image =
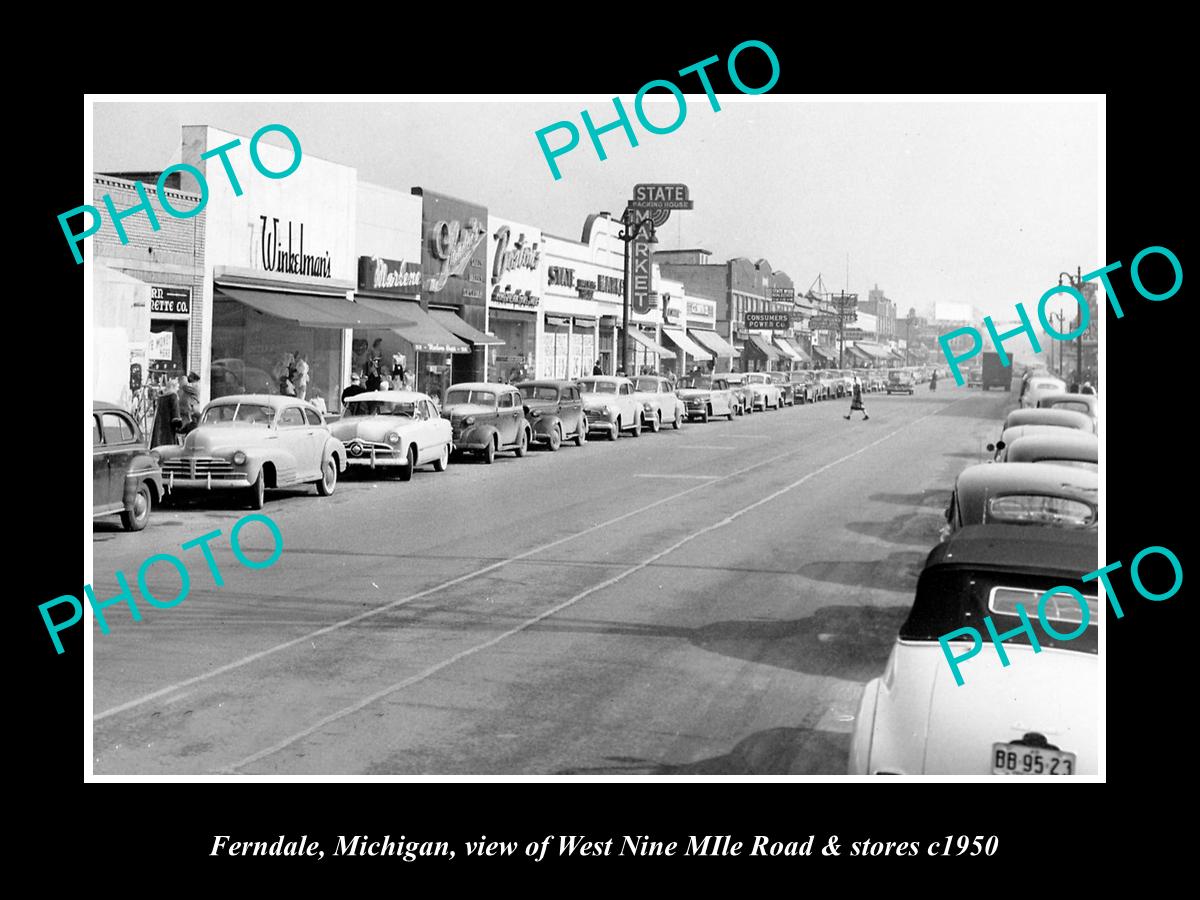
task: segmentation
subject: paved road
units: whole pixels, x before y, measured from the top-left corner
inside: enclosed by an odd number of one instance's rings
[[[331,499],[307,490],[269,492],[266,510],[282,531],[285,551],[274,567],[256,572],[236,563],[227,541],[231,525],[247,512],[231,507],[156,511],[146,532],[126,535],[113,520],[96,522],[93,571],[98,598],[117,594],[116,569],[131,576],[151,553],[174,553],[188,560],[193,592],[171,610],[142,606],[144,621],[134,624],[123,605],[110,608],[111,633],[93,632],[95,773],[394,774],[730,774],[843,773],[861,685],[882,670],[926,553],[935,542],[951,480],[994,436],[1010,395],[951,388],[909,397],[868,395],[869,422],[843,420],[848,401],[835,401],[548,452],[419,471],[409,483],[344,478]],[[223,534],[212,546],[225,585],[216,588],[198,549],[179,551],[179,544],[218,528]],[[241,535],[248,556],[262,560],[272,548],[266,528],[255,523]],[[155,595],[175,597],[180,582],[167,565],[157,565],[147,581]]]

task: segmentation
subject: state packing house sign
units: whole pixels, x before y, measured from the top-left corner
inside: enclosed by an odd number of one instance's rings
[[[632,198],[626,210],[626,223],[637,224],[648,218],[655,229],[664,225],[674,209],[694,209],[687,185],[679,183],[643,183],[634,185]],[[657,297],[651,290],[651,274],[652,246],[644,228],[639,227],[631,244],[631,305],[634,311],[640,314],[646,314],[657,308]]]

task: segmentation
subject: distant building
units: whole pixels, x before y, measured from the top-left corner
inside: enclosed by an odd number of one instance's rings
[[[895,339],[897,335],[896,328],[896,304],[887,298],[877,284],[874,288],[869,291],[867,300],[859,303],[859,310],[875,317],[877,324],[876,332],[879,340],[888,341]]]

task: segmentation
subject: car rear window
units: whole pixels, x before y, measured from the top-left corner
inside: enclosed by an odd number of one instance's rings
[[[526,399],[530,399],[547,400],[552,401],[558,399],[558,388],[551,386],[522,385],[519,389],[522,396]]]
[[[616,382],[594,381],[582,381],[578,383],[582,392],[591,393],[617,394],[618,391]]]
[[[1034,590],[1001,586],[995,586],[990,592],[988,606],[990,612],[1004,615],[1017,616],[1017,604],[1021,605],[1030,617],[1037,615],[1038,606],[1043,592]],[[1065,623],[1077,625],[1081,623],[1083,612],[1077,600],[1070,593],[1056,593],[1048,600],[1044,612],[1045,619],[1050,622]],[[1098,623],[1098,596],[1083,595],[1089,611],[1089,627],[1096,627]]]
[[[1017,524],[1027,524],[1085,528],[1096,524],[1096,512],[1094,507],[1084,501],[1050,495],[1026,494],[995,496],[988,501],[986,522]]]
[[[452,389],[446,393],[446,406],[461,404],[473,404],[487,406],[494,406],[496,402],[496,395],[493,391],[473,390],[456,390]]]

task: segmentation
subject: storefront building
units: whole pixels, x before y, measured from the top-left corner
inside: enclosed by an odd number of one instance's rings
[[[540,229],[489,214],[486,249],[487,327],[503,344],[494,347],[489,370],[491,380],[512,383],[537,377],[566,377],[554,374],[553,361],[557,353],[565,353],[565,347],[558,347],[559,337],[557,325],[547,323],[543,299],[545,287],[545,241]],[[566,328],[561,341],[567,342]]]
[[[92,240],[95,280],[93,286],[94,363],[93,382],[96,397],[130,407],[136,390],[134,384],[159,385],[199,368],[202,305],[196,301],[203,289],[205,210],[187,219],[158,215],[159,229],[154,231],[145,215],[133,215],[122,221],[129,243],[121,244],[114,228],[102,228]],[[93,205],[102,209],[105,194],[119,211],[129,209],[141,203],[134,183],[140,181],[153,206],[163,209],[156,185],[158,173],[142,173],[130,178],[97,174],[93,180]],[[163,195],[171,207],[185,213],[200,204],[199,194],[178,189],[179,177],[171,174],[164,184]]]
[[[688,336],[700,347],[709,352],[712,361],[700,367],[707,373],[729,373],[737,353],[734,347],[717,332],[717,301],[691,295],[685,298],[685,306]]]

